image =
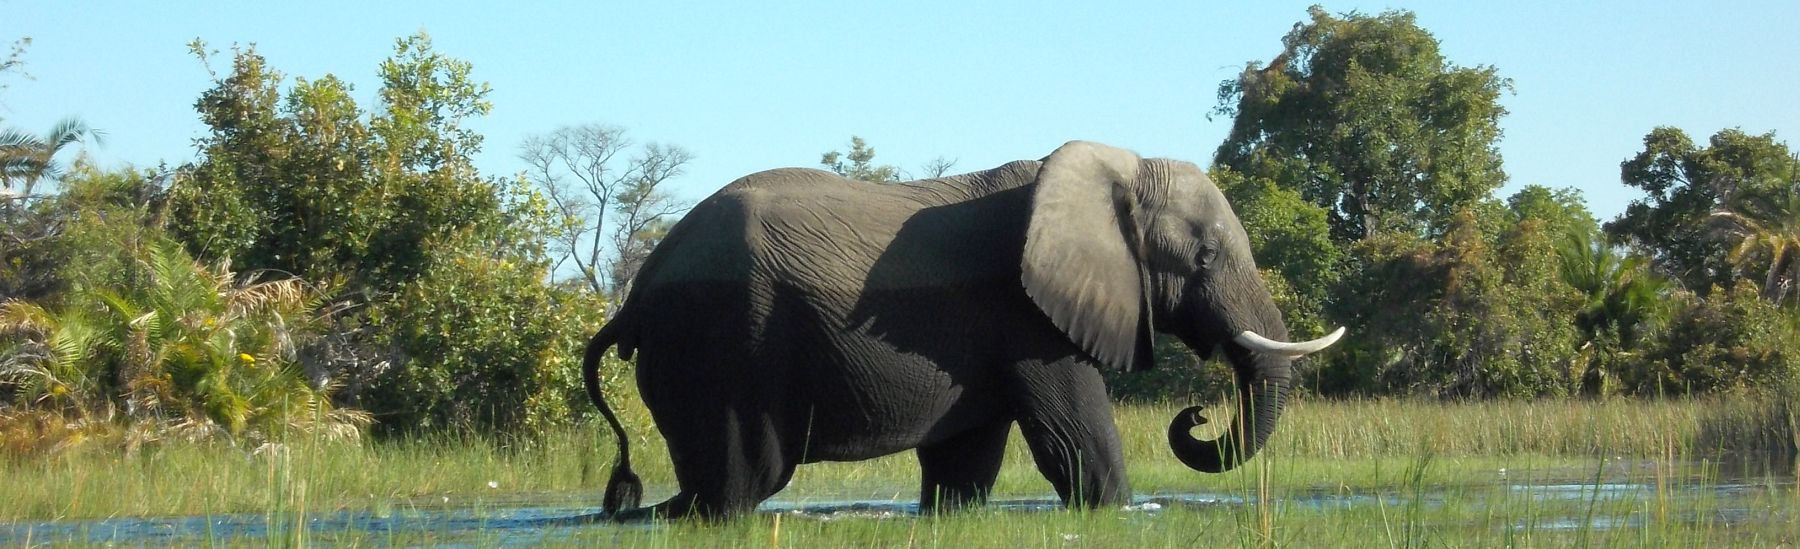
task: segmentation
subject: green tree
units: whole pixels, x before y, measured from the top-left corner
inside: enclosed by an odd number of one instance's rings
[[[1640,352],[1644,334],[1660,325],[1670,289],[1667,281],[1651,271],[1643,257],[1628,254],[1599,238],[1597,234],[1577,232],[1565,235],[1557,249],[1558,273],[1562,281],[1580,295],[1581,304],[1574,317],[1575,328],[1580,331],[1582,360],[1586,365],[1581,377],[1581,387],[1584,394],[1596,396],[1612,392],[1610,387],[1621,371],[1633,367],[1630,355]]]
[[[1224,168],[1216,168],[1211,174],[1235,210],[1251,241],[1252,253],[1261,267],[1281,309],[1288,315],[1288,327],[1297,339],[1322,336],[1328,327],[1323,314],[1329,291],[1338,283],[1344,256],[1341,248],[1332,242],[1325,209],[1306,201],[1296,191],[1282,188],[1275,182],[1266,178],[1245,176]]]
[[[1587,208],[1580,190],[1572,188],[1552,189],[1539,185],[1527,185],[1506,200],[1508,210],[1512,213],[1512,221],[1516,223],[1531,219],[1540,220],[1544,225],[1544,230],[1553,237],[1578,236],[1590,239],[1600,234],[1600,223]]]
[[[1743,209],[1762,195],[1780,190],[1792,180],[1795,162],[1791,151],[1771,133],[1752,135],[1737,129],[1725,129],[1713,135],[1704,147],[1697,145],[1681,129],[1660,126],[1644,137],[1644,149],[1620,165],[1623,183],[1643,190],[1646,195],[1632,202],[1621,216],[1605,225],[1606,234],[1648,257],[1660,272],[1704,297],[1715,287],[1730,288],[1739,272],[1730,258],[1729,248],[1736,242],[1720,232],[1713,220],[1715,212],[1729,212],[1734,204]],[[1763,268],[1752,268],[1747,275],[1761,279],[1766,273]],[[1765,213],[1752,213],[1737,219],[1751,221]],[[1778,192],[1764,198],[1779,198]]]
[[[56,263],[61,259],[51,248],[50,242],[64,226],[63,218],[56,205],[46,204],[34,195],[38,182],[60,180],[67,171],[58,157],[73,144],[86,142],[99,143],[102,134],[77,118],[67,118],[57,124],[47,133],[41,136],[13,129],[0,131],[0,301],[12,298],[42,298],[56,291],[61,281]]]
[[[280,90],[282,79],[253,48],[236,50],[231,71],[195,105],[213,133],[202,139],[203,160],[183,170],[171,194],[171,211],[176,227],[197,254],[232,258],[235,264],[280,270],[307,278],[349,277],[354,291],[385,292],[426,270],[432,248],[463,233],[492,232],[498,219],[482,219],[483,213],[498,210],[497,184],[480,178],[468,157],[478,151],[480,136],[462,127],[466,117],[487,113],[486,85],[470,82],[468,64],[431,51],[429,38],[422,34],[398,40],[393,57],[382,64],[382,101],[378,113],[365,116],[350,96],[348,85],[335,77],[297,80],[284,101]]]
[[[822,154],[820,162],[821,166],[841,176],[858,180],[880,183],[889,183],[901,181],[904,175],[900,169],[891,165],[877,165],[872,162],[876,152],[859,136],[851,136],[850,150],[847,154],[834,150]],[[943,169],[948,170],[947,164]]]
[[[1232,131],[1216,152],[1215,163],[1250,177],[1273,180],[1326,209],[1335,241],[1364,239],[1387,229],[1423,234],[1443,234],[1455,214],[1487,196],[1506,181],[1496,143],[1502,134],[1497,122],[1507,112],[1497,100],[1511,85],[1490,66],[1459,67],[1442,57],[1436,38],[1418,26],[1411,12],[1395,11],[1373,16],[1352,13],[1335,17],[1316,5],[1309,9],[1310,21],[1298,24],[1283,38],[1283,51],[1266,66],[1251,61],[1238,78],[1220,84],[1216,113],[1234,117]]]
[[[577,365],[586,339],[600,323],[605,303],[597,294],[547,286],[548,262],[462,251],[445,261],[435,262],[427,274],[405,284],[393,299],[375,304],[372,322],[384,328],[381,338],[393,351],[387,357],[393,364],[369,381],[370,388],[359,400],[390,430],[408,431],[449,427],[520,433],[565,423],[592,410],[581,388]]]
[[[595,328],[603,303],[545,283],[550,263],[545,241],[566,227],[545,198],[523,181],[482,177],[471,161],[483,137],[467,127],[470,119],[489,112],[488,86],[473,79],[471,65],[434,51],[427,35],[397,39],[393,56],[381,63],[378,107],[367,113],[351,98],[349,85],[334,77],[298,78],[283,92],[285,78],[252,49],[235,49],[231,66],[195,104],[211,131],[201,141],[203,158],[179,171],[168,195],[170,225],[196,255],[227,260],[242,269],[268,269],[309,280],[345,280],[344,300],[356,312],[335,318],[328,338],[304,351],[326,375],[345,383],[345,400],[368,409],[384,432],[450,426],[516,432],[572,419],[583,409],[568,406],[583,394],[566,361],[580,354],[580,336]],[[204,44],[193,45],[205,60]]]
[[[1557,278],[1553,242],[1542,221],[1534,219],[1495,231],[1504,224],[1485,221],[1477,210],[1466,210],[1453,219],[1449,232],[1437,242],[1398,232],[1382,233],[1353,245],[1347,273],[1332,316],[1362,332],[1320,369],[1315,382],[1322,392],[1375,394],[1408,393],[1455,397],[1562,395],[1572,388],[1578,335],[1572,325],[1579,297]],[[1503,211],[1489,207],[1489,216]]]
[[[1666,282],[1648,270],[1642,257],[1622,254],[1611,245],[1587,235],[1571,234],[1561,242],[1557,250],[1558,272],[1562,280],[1582,296],[1583,304],[1575,323],[1588,341],[1595,341],[1610,333],[1620,345],[1633,345],[1647,324],[1655,318],[1659,302],[1667,291]]]
[[[1763,273],[1761,285],[1763,297],[1779,305],[1787,301],[1790,296],[1800,292],[1796,285],[1800,280],[1800,158],[1796,158],[1790,165],[1789,181],[1772,188],[1741,192],[1723,208],[1713,212],[1709,218],[1722,232],[1728,244],[1726,259],[1742,273],[1752,276],[1759,271]]]

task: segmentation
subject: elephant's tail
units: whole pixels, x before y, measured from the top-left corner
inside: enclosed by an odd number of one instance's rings
[[[599,365],[605,352],[620,340],[620,332],[626,324],[616,319],[602,328],[590,341],[585,353],[583,368],[583,377],[589,397],[607,421],[614,433],[618,448],[618,458],[608,482],[604,495],[602,508],[605,513],[614,515],[623,510],[639,507],[641,501],[642,483],[631,469],[629,456],[630,440],[616,415],[602,395],[599,376]],[[629,358],[628,352],[622,348],[621,357]]]

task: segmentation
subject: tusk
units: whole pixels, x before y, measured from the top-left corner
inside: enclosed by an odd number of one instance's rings
[[[1339,327],[1337,330],[1323,337],[1309,341],[1288,343],[1270,340],[1252,331],[1247,330],[1242,332],[1233,339],[1236,343],[1251,350],[1265,353],[1282,355],[1296,358],[1325,349],[1337,341],[1345,332],[1345,327]]]

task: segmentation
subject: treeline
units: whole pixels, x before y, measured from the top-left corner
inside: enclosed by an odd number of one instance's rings
[[[1644,139],[1644,149],[1621,164],[1622,183],[1645,191],[1619,218],[1601,224],[1576,192],[1529,185],[1505,199],[1493,195],[1507,180],[1498,148],[1501,95],[1511,87],[1493,66],[1460,67],[1441,57],[1437,41],[1406,12],[1336,16],[1316,8],[1283,39],[1284,51],[1268,64],[1253,63],[1219,88],[1217,113],[1234,117],[1232,132],[1215,153],[1213,174],[1251,233],[1256,256],[1299,338],[1315,336],[1332,326],[1349,326],[1353,335],[1332,352],[1301,365],[1304,387],[1325,395],[1422,395],[1459,398],[1686,394],[1741,390],[1800,381],[1795,282],[1800,269],[1800,160],[1772,134],[1753,135],[1727,128],[1700,145],[1676,128],[1654,128]],[[1183,390],[1207,390],[1216,377],[1187,380]],[[1127,384],[1132,397],[1155,389]],[[1180,360],[1179,347],[1164,346],[1170,360]]]
[[[645,174],[643,158],[632,159],[626,178],[605,177],[607,205],[572,190],[566,171],[547,165],[533,174],[501,179],[480,174],[469,159],[484,143],[466,124],[489,111],[488,86],[473,79],[471,65],[433,50],[422,34],[397,40],[393,56],[379,64],[379,104],[364,109],[338,77],[287,79],[252,48],[236,49],[194,106],[209,131],[198,140],[199,159],[177,167],[103,170],[83,160],[58,162],[59,150],[99,136],[77,122],[41,138],[21,132],[6,145],[6,200],[0,203],[0,427],[0,443],[19,454],[82,440],[125,441],[128,445],[171,438],[260,443],[299,433],[355,438],[371,427],[382,433],[454,428],[483,432],[526,433],[579,419],[590,412],[576,371],[584,339],[598,327],[608,304],[596,239],[607,210],[658,207],[668,201],[654,185],[677,173],[687,154],[658,146],[660,167]],[[553,282],[558,264],[587,249],[580,278],[595,283]],[[611,153],[630,148],[621,131],[595,127],[613,139]],[[192,47],[210,72],[215,53],[196,40]],[[527,151],[549,151],[566,131],[536,141]],[[633,221],[647,226],[659,220],[656,212],[638,212]],[[606,380],[619,385],[621,365],[612,364]],[[586,158],[599,173],[609,159]]]
[[[519,435],[590,414],[575,372],[581,345],[684,204],[657,190],[693,157],[679,146],[632,143],[621,129],[593,124],[559,128],[525,140],[517,177],[482,175],[469,160],[485,143],[466,123],[489,112],[488,91],[468,63],[436,52],[423,34],[397,40],[394,55],[378,65],[377,104],[364,108],[338,77],[286,78],[251,48],[235,48],[194,106],[207,128],[193,163],[104,170],[63,152],[101,136],[73,118],[43,135],[9,129],[0,141],[6,183],[0,214],[0,453],[29,454],[89,439],[141,444],[162,440],[213,439],[256,444],[299,433],[344,437],[450,428]],[[1796,380],[1795,280],[1800,274],[1800,161],[1774,135],[1725,130],[1701,145],[1672,127],[1651,130],[1643,151],[1622,163],[1622,181],[1645,192],[1620,218],[1601,224],[1574,191],[1530,186],[1506,198],[1493,195],[1507,181],[1497,146],[1509,83],[1494,67],[1454,65],[1408,12],[1333,15],[1316,8],[1282,40],[1283,53],[1220,85],[1217,113],[1235,121],[1230,135],[1214,154],[1212,171],[1251,233],[1256,255],[1297,337],[1349,325],[1354,336],[1301,367],[1304,388],[1318,394],[1483,397],[1667,395],[1740,390]],[[1113,380],[1119,397],[1178,398],[1230,381],[1220,370],[1181,368],[1194,357],[1164,341],[1164,369]],[[853,138],[849,154],[826,153],[822,165],[853,176],[889,181],[902,171],[872,163],[873,149]],[[610,361],[604,379],[618,389],[628,366]],[[210,72],[216,55],[196,40],[191,47]],[[939,175],[953,162],[939,159],[921,171]]]

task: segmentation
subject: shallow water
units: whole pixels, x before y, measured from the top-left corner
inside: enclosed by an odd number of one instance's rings
[[[1415,502],[1430,507],[1442,506],[1450,498],[1479,500],[1494,505],[1493,497],[1614,509],[1648,502],[1655,498],[1676,504],[1677,521],[1726,523],[1797,520],[1794,509],[1767,509],[1765,497],[1772,491],[1793,492],[1792,479],[1748,483],[1688,484],[1661,490],[1649,483],[1549,484],[1502,484],[1486,486],[1429,487],[1411,492],[1346,493],[1326,491],[1288,493],[1272,499],[1269,504],[1327,511],[1383,506],[1391,508]],[[486,501],[476,505],[422,505],[417,502],[400,502],[378,511],[344,511],[306,515],[303,526],[310,538],[352,534],[368,540],[426,538],[447,542],[478,537],[481,545],[533,546],[572,538],[584,528],[657,528],[653,525],[617,525],[604,522],[597,507],[569,505],[565,496]],[[300,526],[290,518],[260,514],[235,514],[198,517],[144,517],[5,523],[0,525],[0,546],[78,543],[147,545],[187,545],[206,540],[252,540],[284,537]],[[817,521],[901,519],[917,516],[918,504],[911,500],[860,500],[822,501],[811,498],[801,501],[774,500],[760,505],[757,512]],[[1555,530],[1635,528],[1647,521],[1643,513],[1566,513],[1525,518],[1513,527]],[[1171,509],[1255,505],[1253,501],[1237,495],[1214,493],[1141,495],[1125,511],[1151,517]],[[1057,499],[999,499],[988,506],[1003,512],[1038,513],[1062,509]],[[1692,503],[1705,500],[1705,513],[1695,511]]]

